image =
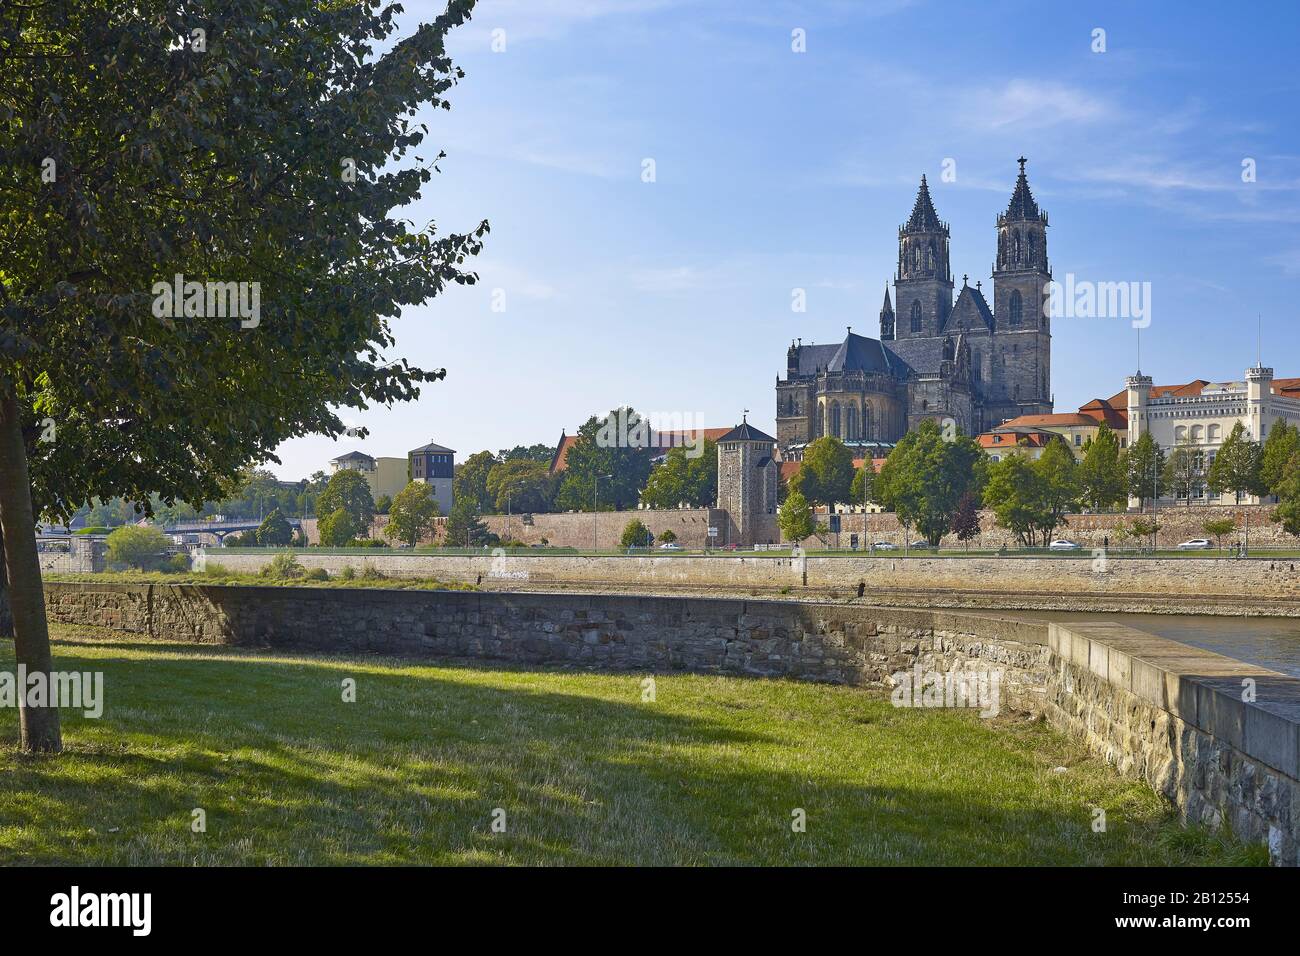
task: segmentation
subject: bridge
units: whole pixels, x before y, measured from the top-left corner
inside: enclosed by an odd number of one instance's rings
[[[164,532],[169,535],[178,534],[210,534],[223,544],[226,535],[257,529],[261,524],[261,519],[251,518],[226,519],[219,521],[178,521],[164,527]],[[287,518],[289,525],[295,529],[301,529],[301,521],[297,518]]]

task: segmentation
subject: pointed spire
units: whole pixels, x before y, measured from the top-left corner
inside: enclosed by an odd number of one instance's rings
[[[1008,221],[1030,221],[1042,218],[1037,204],[1033,196],[1028,183],[1025,171],[1026,158],[1022,156],[1017,160],[1020,166],[1020,170],[1014,190],[1005,217]]]
[[[905,227],[905,231],[911,232],[924,231],[942,231],[943,226],[938,217],[931,199],[925,175],[922,174],[920,185],[912,213]]]
[[[893,314],[893,310],[889,290],[888,284],[886,284],[885,288],[883,305],[881,311],[881,315]]]

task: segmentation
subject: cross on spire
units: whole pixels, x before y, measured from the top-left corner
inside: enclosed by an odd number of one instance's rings
[[[1021,173],[1023,173],[1027,160],[1023,155],[1017,159],[1020,166]]]

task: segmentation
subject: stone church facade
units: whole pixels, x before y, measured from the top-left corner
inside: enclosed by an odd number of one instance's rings
[[[1007,210],[997,217],[992,304],[985,298],[980,281],[971,286],[966,275],[954,301],[954,283],[949,262],[949,226],[937,216],[924,175],[909,219],[899,230],[893,301],[887,283],[877,339],[849,332],[842,342],[822,345],[793,342],[788,350],[786,376],[776,380],[777,444],[786,460],[799,460],[805,445],[821,436],[838,436],[859,455],[881,455],[922,420],[952,418],[966,435],[974,435],[1019,415],[1052,413],[1047,285],[1052,278],[1047,253],[1047,214],[1039,209],[1027,182],[1024,157]]]

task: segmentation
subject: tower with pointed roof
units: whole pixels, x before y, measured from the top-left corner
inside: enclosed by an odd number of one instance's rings
[[[724,546],[733,544],[747,546],[759,543],[776,543],[780,540],[776,524],[778,468],[775,458],[775,439],[747,423],[747,416],[743,416],[741,423],[717,440],[718,468],[718,489],[717,508],[725,514],[726,529],[719,537],[718,544]]]
[[[1051,414],[1050,365],[1050,327],[1043,310],[1046,283],[1051,279],[1046,246],[1047,216],[1037,206],[1025,174],[1024,157],[1007,211],[997,217],[998,243],[990,304],[979,280],[965,275],[955,300],[949,260],[949,228],[938,216],[924,175],[908,220],[898,231],[899,246],[892,302],[887,284],[879,316],[880,339],[855,334],[850,326],[844,341],[821,344],[790,343],[785,377],[777,377],[777,443],[784,460],[799,460],[808,444],[824,436],[838,437],[859,457],[881,457],[907,432],[927,419],[951,419],[969,436],[1023,414]]]
[[[939,219],[930,195],[926,179],[923,174],[910,218],[898,231],[898,259],[895,280],[898,316],[894,336],[899,339],[940,335],[952,306],[953,283],[949,262],[949,227]]]
[[[1047,294],[1051,273],[1047,249],[1048,215],[1039,208],[1028,183],[1025,168],[1027,160],[1022,156],[1018,161],[1020,168],[1009,206],[997,219],[997,252],[993,275],[994,287],[995,343],[991,358],[999,371],[986,398],[994,422],[1024,414],[1050,413],[1050,323]]]

